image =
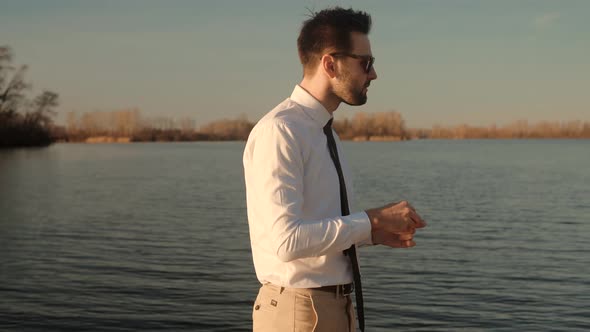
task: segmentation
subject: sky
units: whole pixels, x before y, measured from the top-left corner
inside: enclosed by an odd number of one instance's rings
[[[357,112],[399,111],[410,128],[463,124],[479,125],[506,124],[517,120],[540,121],[590,120],[590,0],[471,0],[339,1],[317,0],[296,1],[100,0],[0,0],[0,45],[10,46],[14,55],[14,64],[28,64],[27,78],[33,85],[33,94],[49,89],[61,95],[58,122],[64,122],[66,112],[108,111],[138,107],[144,116],[192,117],[199,126],[215,120],[245,115],[254,122],[290,95],[302,76],[296,45],[299,28],[310,12],[337,5],[367,11],[374,18],[370,37],[378,79],[371,84],[368,103],[357,107],[342,105],[335,113],[336,118],[351,117]]]

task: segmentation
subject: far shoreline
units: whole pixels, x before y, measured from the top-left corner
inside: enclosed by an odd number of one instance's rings
[[[413,138],[405,138],[389,136],[373,136],[369,137],[363,137],[343,138],[339,139],[344,142],[395,142],[416,141],[437,140],[456,141],[479,140],[587,140],[590,138],[568,137],[481,137],[459,138],[428,138],[430,137],[421,138],[417,137]],[[102,136],[98,137],[90,137],[85,140],[75,140],[71,141],[63,140],[59,140],[54,143],[63,144],[86,144],[90,145],[103,144],[124,144],[147,143],[183,143],[206,142],[216,143],[225,142],[244,142],[247,140],[239,139],[217,139],[195,140],[134,140],[130,137],[115,137]]]

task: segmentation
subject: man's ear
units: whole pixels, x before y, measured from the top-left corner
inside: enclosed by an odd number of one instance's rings
[[[323,55],[320,61],[321,65],[321,68],[326,75],[330,78],[335,78],[336,74],[336,65],[335,58],[328,54],[324,54],[326,55]]]

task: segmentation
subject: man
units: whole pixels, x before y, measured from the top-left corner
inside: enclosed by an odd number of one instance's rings
[[[371,81],[377,79],[368,35],[371,25],[371,17],[366,13],[337,7],[320,11],[304,22],[297,43],[304,76],[291,95],[259,121],[250,134],[243,157],[247,195],[248,216],[253,258],[257,277],[262,284],[253,309],[253,331],[356,331],[355,313],[350,296],[354,279],[357,292],[361,290],[358,270],[356,246],[380,244],[396,248],[414,247],[413,235],[416,228],[424,227],[425,223],[408,202],[392,203],[382,207],[350,214],[347,200],[352,196],[352,183],[349,168],[342,158],[339,141],[331,129],[332,115],[341,102],[353,105],[363,105],[367,99],[367,92]],[[361,294],[355,293],[360,329],[364,329]]]

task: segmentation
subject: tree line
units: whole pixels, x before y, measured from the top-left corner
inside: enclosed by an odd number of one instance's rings
[[[82,113],[71,112],[67,114],[66,124],[58,138],[63,141],[78,142],[90,141],[95,142],[122,142],[169,141],[246,140],[255,123],[250,121],[243,115],[233,119],[224,119],[215,121],[197,128],[193,119],[186,117],[176,119],[168,117],[143,117],[139,109],[124,109],[116,111],[97,111]],[[492,125],[486,127],[463,124],[454,126],[435,125],[429,129],[407,128],[404,119],[398,111],[372,113],[358,112],[351,118],[336,119],[332,125],[342,140],[369,141],[396,141],[414,139],[480,139],[561,138],[590,138],[590,122],[584,122],[579,120],[566,122],[551,122],[545,121],[534,123],[522,120],[502,126]]]
[[[68,142],[143,142],[166,141],[213,141],[246,140],[254,124],[244,116],[233,119],[218,120],[197,128],[193,119],[188,117],[175,118],[158,116],[159,117],[144,117],[139,109],[133,108],[113,111],[95,111],[82,113],[70,112],[66,114],[66,125],[54,131],[56,140]]]
[[[562,138],[566,139],[581,138],[587,139],[590,138],[590,122],[584,122],[580,120],[570,121],[542,121],[534,123],[530,123],[526,120],[519,120],[503,126],[499,126],[495,124],[487,126],[473,126],[464,124],[453,126],[444,126],[436,125],[429,129],[410,129],[409,136],[413,138],[440,139],[529,139]]]
[[[186,117],[176,119],[168,117],[144,117],[139,109],[133,108],[113,111],[95,111],[82,113],[70,112],[66,113],[66,125],[62,127],[57,127],[53,130],[55,139],[67,142],[135,142],[158,141],[201,141],[214,140],[218,141],[233,140],[246,140],[255,123],[248,120],[246,116],[242,115],[234,119],[222,119],[209,123],[197,128],[193,119]],[[406,129],[403,118],[398,112],[365,113],[359,112],[351,119],[335,120],[334,127],[342,139],[367,140],[402,140],[409,139],[410,132]]]

